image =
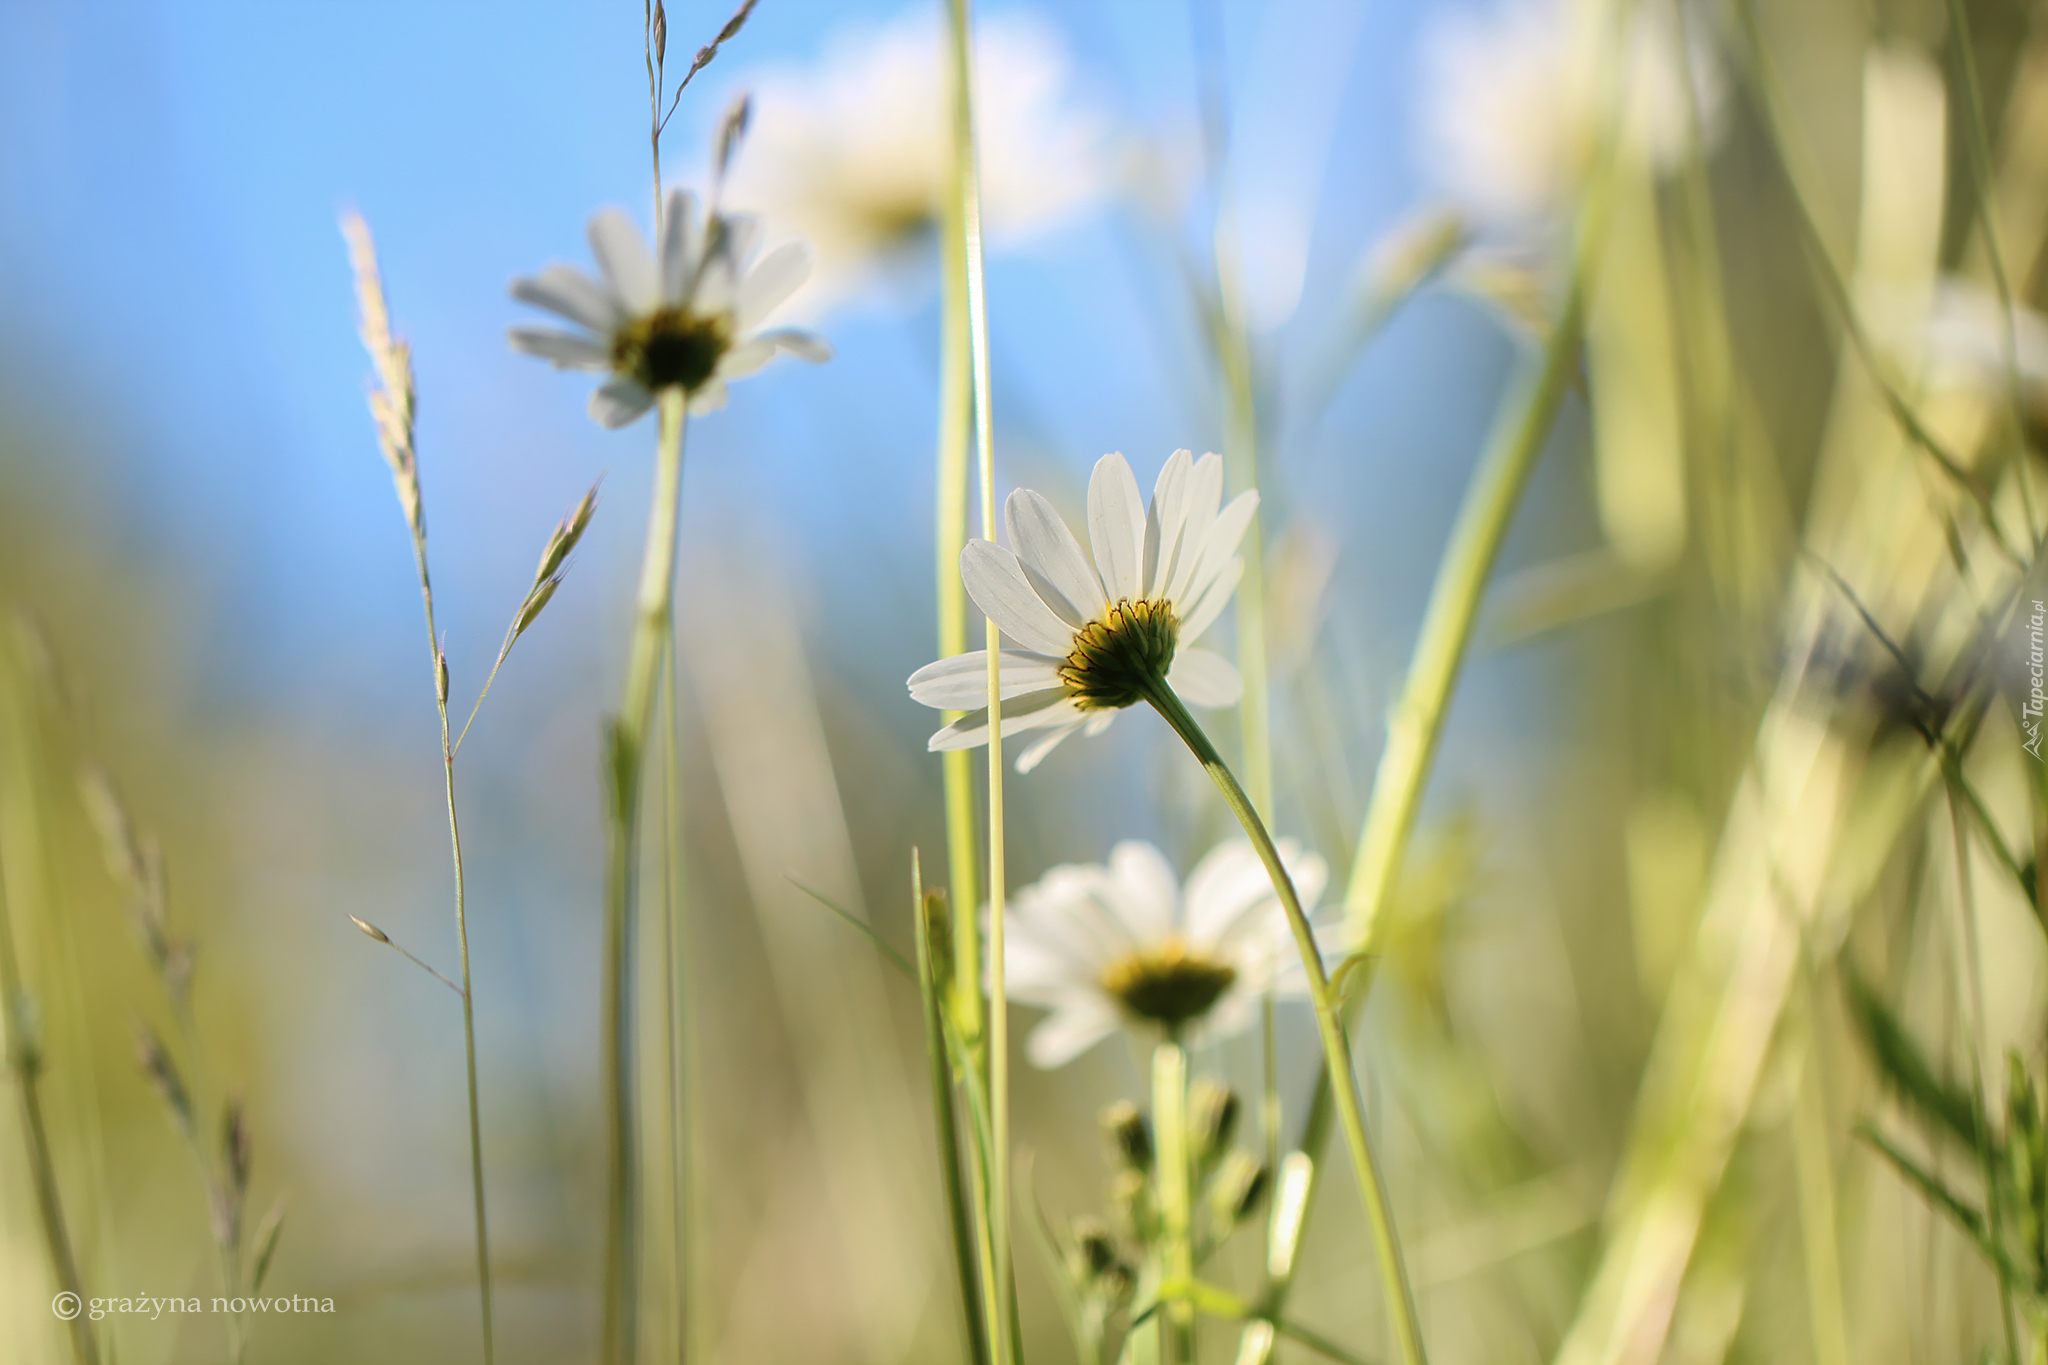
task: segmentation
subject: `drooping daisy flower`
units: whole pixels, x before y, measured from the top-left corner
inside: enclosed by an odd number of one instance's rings
[[[796,329],[756,330],[805,281],[812,267],[812,250],[801,242],[787,242],[755,260],[759,228],[750,216],[700,214],[691,194],[678,189],[668,199],[658,260],[624,210],[604,209],[592,218],[588,237],[603,278],[600,284],[568,264],[551,264],[537,276],[514,281],[513,295],[589,329],[587,334],[544,328],[514,328],[510,337],[515,348],[553,361],[557,367],[609,372],[612,377],[591,396],[590,415],[605,427],[620,428],[646,412],[664,388],[682,388],[694,413],[709,411],[725,403],[728,381],[756,372],[783,350],[812,361],[827,360],[832,350],[821,338]]]
[[[1150,1024],[1185,1041],[1234,1033],[1252,1021],[1254,1005],[1266,994],[1304,995],[1305,978],[1283,908],[1251,843],[1239,839],[1219,845],[1197,864],[1182,887],[1158,849],[1138,840],[1118,843],[1106,865],[1061,865],[1012,898],[1006,917],[1006,973],[1009,998],[1053,1011],[1028,1037],[1027,1053],[1042,1069],[1062,1066],[1126,1023]],[[1287,839],[1276,845],[1305,906],[1313,908],[1327,878],[1325,862]]]
[[[1148,510],[1129,466],[1120,454],[1105,455],[1094,467],[1087,500],[1093,564],[1050,502],[1032,490],[1018,489],[1004,507],[1010,549],[976,538],[961,553],[962,580],[977,606],[1018,648],[1000,652],[1003,733],[1050,730],[1019,757],[1017,771],[1028,772],[1065,737],[1084,727],[1092,736],[1107,728],[1118,710],[1149,698],[1149,691],[1164,682],[1183,701],[1206,707],[1234,705],[1242,689],[1236,668],[1220,655],[1192,646],[1226,607],[1244,567],[1236,552],[1257,508],[1257,493],[1246,491],[1221,508],[1222,458],[1179,450],[1165,463]],[[929,740],[934,752],[987,744],[986,650],[944,658],[917,671],[908,681],[911,697],[933,708],[970,711]]]
[[[1423,128],[1426,171],[1470,212],[1499,226],[1538,229],[1564,207],[1590,163],[1609,80],[1619,79],[1621,149],[1661,172],[1675,166],[1691,145],[1694,126],[1710,141],[1720,127],[1724,83],[1704,26],[1688,15],[1675,22],[1667,5],[1636,6],[1621,46],[1621,72],[1602,72],[1598,65],[1612,44],[1605,7],[1578,0],[1500,0],[1489,14],[1455,13],[1438,23],[1426,38]]]
[[[922,8],[881,28],[842,31],[830,40],[820,61],[802,69],[765,70],[744,81],[754,94],[748,151],[736,160],[726,183],[726,196],[737,206],[759,211],[816,244],[820,260],[819,277],[804,305],[820,309],[898,263],[914,260],[933,238],[951,161],[950,62],[944,31]],[[1055,32],[1031,15],[1000,14],[977,26],[975,93],[984,221],[995,246],[1020,243],[1069,221],[1101,197],[1108,183],[1102,120],[1071,94],[1071,60]]]

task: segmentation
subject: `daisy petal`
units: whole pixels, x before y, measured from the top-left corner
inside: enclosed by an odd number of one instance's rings
[[[1027,1055],[1035,1067],[1050,1070],[1066,1064],[1115,1032],[1118,1018],[1106,1001],[1076,994],[1061,1006],[1057,1012],[1034,1028],[1027,1039]]]
[[[1109,600],[1139,600],[1144,589],[1141,559],[1145,536],[1146,515],[1142,495],[1128,464],[1120,453],[1102,456],[1094,468],[1089,487],[1089,525],[1096,566]]]
[[[1254,913],[1284,914],[1274,893],[1268,874],[1250,842],[1240,839],[1221,844],[1204,857],[1191,872],[1185,884],[1186,930],[1192,943],[1212,948],[1225,938],[1234,935]],[[1299,854],[1294,841],[1282,839],[1275,845],[1292,878],[1295,872],[1292,862]]]
[[[590,415],[603,426],[614,429],[628,424],[640,417],[653,405],[653,394],[636,380],[626,376],[616,376],[593,393],[589,405]]]
[[[1160,473],[1148,511],[1143,556],[1143,591],[1149,597],[1158,595],[1169,579],[1185,522],[1185,498],[1188,476],[1193,464],[1190,450],[1180,449],[1171,455]]]
[[[1070,723],[1052,731],[1027,747],[1016,760],[1015,771],[1022,775],[1032,771],[1062,742],[1084,726],[1085,722],[1079,718]]]
[[[1164,857],[1151,843],[1129,839],[1114,846],[1108,863],[1115,909],[1137,942],[1156,942],[1170,937],[1177,928],[1179,891],[1178,879]]]
[[[1075,629],[1102,615],[1107,604],[1101,583],[1062,517],[1046,498],[1032,490],[1018,489],[1006,500],[1005,519],[1012,547],[1028,582],[1048,607]]]
[[[720,357],[716,367],[716,374],[722,379],[728,380],[746,377],[764,368],[776,356],[776,346],[771,342],[756,338],[733,346]]]
[[[680,305],[688,299],[690,279],[698,249],[695,206],[692,194],[679,188],[670,195],[665,211],[659,265],[662,302],[671,305]]]
[[[772,250],[750,269],[739,286],[736,311],[737,322],[741,332],[748,332],[790,297],[809,277],[814,267],[815,254],[807,243],[793,240]]]
[[[760,225],[756,215],[741,213],[721,215],[725,228],[725,240],[724,253],[733,265],[736,278],[751,259],[759,241]]]
[[[723,252],[718,252],[706,258],[696,279],[689,306],[694,313],[705,317],[732,311],[737,288],[735,268],[731,258]]]
[[[700,415],[719,410],[726,405],[729,395],[728,386],[722,378],[715,376],[690,394],[687,411],[692,415]]]
[[[1234,705],[1242,696],[1242,682],[1236,667],[1222,656],[1201,648],[1183,648],[1177,652],[1168,672],[1168,683],[1184,702],[1203,707],[1220,707]]]
[[[834,352],[829,342],[813,333],[797,329],[774,329],[756,334],[755,340],[770,341],[780,349],[814,363],[823,363],[833,358]]]
[[[1179,635],[1180,641],[1191,642],[1199,638],[1212,625],[1228,604],[1243,573],[1243,560],[1233,558],[1216,577],[1210,580],[1206,592],[1190,607],[1181,624]]]
[[[605,346],[590,338],[547,328],[513,328],[510,333],[511,343],[515,349],[550,360],[559,368],[576,368],[606,370],[610,368],[610,354]]]
[[[1004,736],[1065,724],[1079,713],[1064,688],[1022,694],[1003,707],[1002,728]],[[973,748],[988,743],[987,708],[979,708],[966,714],[933,735],[928,742],[928,751],[935,752]]]
[[[945,710],[965,710],[987,704],[987,651],[981,650],[941,659],[918,670],[908,681],[909,696],[925,705]],[[1002,651],[999,657],[1001,698],[1006,701],[1029,692],[1058,687],[1057,661],[1047,656],[1019,651]]]
[[[638,228],[627,213],[618,208],[607,208],[596,214],[589,224],[590,245],[616,300],[630,313],[641,314],[652,312],[660,303],[660,283],[653,258]]]
[[[539,276],[515,279],[510,292],[519,300],[548,310],[599,333],[609,333],[620,321],[620,311],[615,301],[595,282],[573,267],[555,263],[545,268]]]
[[[1179,602],[1188,598],[1191,580],[1199,565],[1201,550],[1214,523],[1220,506],[1224,477],[1223,463],[1219,455],[1208,453],[1193,464],[1184,495],[1184,524],[1171,575],[1167,580],[1165,595],[1169,601]]]
[[[1224,571],[1254,519],[1259,503],[1257,491],[1247,491],[1231,501],[1218,515],[1198,548],[1198,563],[1185,589],[1186,599],[1198,600],[1205,595],[1213,579]]]
[[[987,541],[975,539],[962,548],[961,571],[966,589],[980,610],[1015,642],[1034,652],[1063,658],[1073,649],[1073,632],[1050,609],[1028,581],[1015,553]]]

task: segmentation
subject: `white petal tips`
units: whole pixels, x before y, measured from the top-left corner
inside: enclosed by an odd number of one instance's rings
[[[809,277],[814,267],[815,253],[806,242],[788,242],[768,253],[749,271],[739,285],[736,306],[737,323],[742,332],[750,331],[787,300]]]
[[[1141,558],[1145,541],[1146,515],[1142,495],[1127,462],[1121,454],[1113,453],[1098,460],[1091,477],[1088,500],[1090,532],[1097,570],[1110,600],[1138,600],[1145,594]]]
[[[1027,579],[1015,553],[978,538],[969,542],[961,554],[961,570],[965,588],[978,607],[1003,633],[1029,650],[1063,659],[1073,649],[1073,631],[1047,605]]]
[[[548,310],[599,333],[609,332],[621,320],[618,304],[595,282],[572,267],[558,263],[548,266],[536,277],[515,279],[510,292],[519,300]]]
[[[511,329],[510,340],[515,349],[550,360],[559,368],[609,369],[610,355],[605,345],[589,338],[546,328],[522,327]]]
[[[603,426],[613,428],[625,426],[643,415],[653,404],[653,394],[641,384],[627,376],[616,376],[592,393],[589,406],[591,416]]]
[[[625,211],[615,208],[600,210],[592,219],[589,226],[590,245],[614,296],[627,312],[642,314],[653,311],[660,302],[660,283],[654,259],[637,226]]]

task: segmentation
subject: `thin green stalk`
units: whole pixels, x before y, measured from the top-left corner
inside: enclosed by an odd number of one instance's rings
[[[967,602],[959,561],[967,539],[971,425],[973,412],[966,253],[961,200],[961,167],[972,153],[971,132],[962,102],[955,98],[955,157],[947,172],[952,183],[942,209],[942,297],[936,536],[938,644],[941,657],[965,653],[968,647]],[[965,1037],[978,1046],[981,1036],[981,970],[978,871],[979,858],[971,754],[958,749],[942,755],[949,883],[959,947],[951,988],[954,1014]],[[948,724],[961,713],[945,713]]]
[[[1153,1125],[1157,1157],[1156,1175],[1161,1221],[1162,1281],[1186,1286],[1195,1279],[1192,1228],[1192,1164],[1188,1146],[1187,1085],[1186,1053],[1177,1042],[1168,1039],[1155,1048],[1153,1059]],[[1168,1301],[1162,1308],[1161,1359],[1169,1365],[1191,1365],[1195,1358],[1194,1307],[1182,1297]]]
[[[659,448],[648,532],[622,706],[610,725],[608,762],[609,796],[603,1068],[607,1088],[610,1146],[602,1358],[611,1365],[636,1365],[640,1298],[640,1181],[636,1106],[634,1102],[636,998],[633,953],[637,932],[636,880],[638,856],[640,778],[663,658],[672,650],[672,610],[687,399],[679,388],[661,394]]]
[[[15,1079],[27,1159],[45,1246],[60,1293],[69,1294],[75,1304],[83,1305],[83,1285],[63,1211],[53,1155],[38,1086],[41,1064],[40,1049],[33,1035],[33,1007],[23,988],[8,907],[4,877],[0,875],[0,1008],[6,1009],[6,1062]],[[90,1324],[82,1312],[75,1312],[67,1324],[75,1365],[98,1365],[98,1354]]]
[[[1403,691],[1390,722],[1345,898],[1348,943],[1355,952],[1370,951],[1415,821],[1484,592],[1524,489],[1542,451],[1562,402],[1576,375],[1584,317],[1583,290],[1575,274],[1563,315],[1551,335],[1539,372],[1509,420],[1500,426],[1473,476],[1441,563]]]
[[[987,1221],[992,1257],[989,1287],[996,1309],[992,1338],[998,1365],[1008,1365],[1018,1354],[1014,1302],[1010,1224],[1011,1183],[1005,909],[1006,883],[1000,689],[1000,634],[993,620],[986,624],[988,715],[988,860],[989,916],[987,1053],[989,1126]],[[955,89],[955,125],[960,239],[962,244],[974,422],[983,537],[996,540],[991,393],[978,169],[974,137],[972,34],[968,0],[951,0],[949,9]]]
[[[1985,1095],[1983,1057],[1989,1051],[1981,955],[1978,940],[1972,877],[1969,868],[1969,839],[1963,812],[1951,793],[1949,801],[1950,829],[1956,866],[1956,907],[1957,967],[1963,979],[1961,992],[1968,1002],[1969,1050],[1973,1095]],[[2003,1247],[2003,1185],[1995,1142],[1985,1125],[1979,1124],[1977,1145],[1985,1194],[1986,1229],[1991,1246]],[[2002,1265],[1997,1265],[1999,1300],[2008,1358],[2018,1359],[2018,1336],[2011,1283]]]
[[[1163,678],[1148,687],[1146,698],[1180,736],[1211,777],[1258,852],[1284,908],[1304,966],[1338,1118],[1372,1231],[1385,1300],[1404,1365],[1423,1365],[1427,1358],[1410,1282],[1392,1218],[1385,1184],[1372,1151],[1348,1038],[1314,932],[1271,837],[1253,805],[1204,732]]]
[[[2000,305],[2001,343],[2007,389],[2015,425],[2013,436],[2016,481],[2031,540],[2039,547],[2042,535],[2031,492],[2022,425],[2025,415],[2025,402],[2018,362],[2015,295],[2005,262],[1991,203],[1994,173],[1981,83],[1977,68],[1966,6],[1959,0],[1948,0],[1947,9],[1951,30],[1950,40],[1957,54],[1967,119],[1966,145],[1972,170],[1972,199]]]
[[[1791,1120],[1796,1188],[1799,1207],[1815,1365],[1850,1365],[1835,1207],[1834,1168],[1830,1150],[1830,1127],[1818,1057],[1819,1033],[1812,963],[1803,964],[1800,974],[1805,1002],[1803,1033],[1805,1075],[1795,1091]]]
[[[663,652],[658,710],[662,777],[662,830],[664,1008],[667,1036],[671,1204],[671,1254],[675,1279],[676,1345],[682,1363],[703,1354],[704,1343],[697,1336],[696,1297],[699,1237],[698,1150],[694,1125],[698,1109],[693,1086],[690,965],[693,959],[690,920],[686,910],[686,855],[677,715],[678,686],[675,650]],[[674,617],[672,604],[667,628],[673,640]]]
[[[1240,492],[1259,488],[1260,452],[1250,333],[1244,307],[1235,198],[1228,178],[1229,144],[1222,14],[1217,0],[1195,0],[1191,15],[1200,63],[1199,101],[1202,106],[1207,173],[1216,207],[1213,240],[1214,288],[1211,335],[1224,382],[1225,453],[1233,490]],[[1237,602],[1237,653],[1242,685],[1240,708],[1246,786],[1258,811],[1272,812],[1273,783],[1262,520],[1255,515],[1239,547],[1244,566]]]
[[[924,893],[920,858],[914,849],[912,853],[913,916],[917,975],[922,1011],[938,1154],[943,1168],[945,1196],[971,1365],[989,1365],[989,1341],[983,1319],[976,1310],[975,1242],[967,1211],[961,1164],[958,1119],[954,1103],[951,1064],[945,1035],[946,1021],[942,996],[947,987],[936,968],[929,909]]]
[[[470,952],[466,924],[466,883],[457,808],[453,743],[448,705],[447,667],[435,618],[423,519],[412,516],[410,522],[428,635],[443,759],[445,799],[450,832],[459,956],[459,990],[463,1014],[476,1251],[479,1280],[483,1354],[486,1365],[494,1363],[494,1320],[485,1183],[481,1137],[481,1120]]]

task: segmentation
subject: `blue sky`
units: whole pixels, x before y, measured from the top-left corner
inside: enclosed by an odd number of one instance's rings
[[[650,428],[602,434],[583,417],[584,382],[510,353],[502,332],[524,312],[505,295],[508,279],[553,258],[583,259],[583,220],[600,203],[644,204],[648,181],[639,4],[130,2],[99,5],[9,0],[0,5],[0,262],[13,414],[56,436],[25,454],[62,451],[102,523],[146,563],[191,576],[203,635],[239,703],[369,690],[418,660],[403,533],[360,406],[364,374],[335,216],[358,206],[376,228],[399,324],[416,345],[429,513],[452,642],[487,655],[546,529],[594,477],[610,473],[581,589],[623,576],[636,549]],[[822,372],[788,364],[745,386],[729,412],[699,427],[692,448],[692,512],[714,517],[728,498],[802,538],[811,567],[857,555],[909,575],[924,572],[934,318],[928,301],[895,315],[873,309],[828,324],[841,356]],[[1391,3],[1362,10],[1295,1],[1224,7],[1238,145],[1275,191],[1315,195],[1306,299],[1287,340],[1325,335],[1340,284],[1360,250],[1420,196],[1413,160],[1411,59],[1425,7]],[[992,270],[991,297],[1003,445],[1080,472],[1103,449],[1126,449],[1144,476],[1175,445],[1215,445],[1216,417],[1192,338],[1163,351],[1130,264],[1147,246],[1106,213]],[[1280,458],[1305,487],[1356,497],[1354,528],[1406,541],[1416,496],[1445,517],[1484,413],[1430,411],[1429,394],[1499,366],[1501,346],[1466,304],[1427,304],[1367,364],[1316,436]],[[1158,129],[1191,120],[1195,82],[1184,6],[1064,4],[1042,10],[1074,48],[1080,92],[1131,125]],[[765,0],[745,33],[688,93],[669,138],[671,168],[689,166],[726,94],[751,66],[811,59],[834,27],[894,17],[900,5]],[[723,18],[714,6],[677,5],[671,47],[685,54]],[[1304,137],[1300,89],[1327,82],[1328,111]]]

